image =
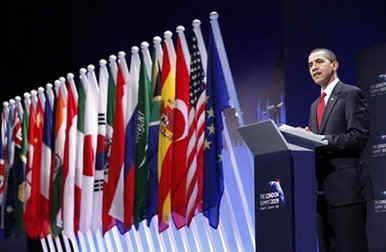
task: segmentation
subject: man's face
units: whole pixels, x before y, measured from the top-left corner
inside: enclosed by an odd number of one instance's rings
[[[323,87],[327,86],[334,78],[336,71],[338,67],[338,63],[337,61],[333,61],[329,58],[327,53],[323,51],[317,51],[315,52],[310,54],[308,58],[308,62],[309,70],[311,76],[315,83]]]

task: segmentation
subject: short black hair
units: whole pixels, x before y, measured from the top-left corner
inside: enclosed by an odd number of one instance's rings
[[[321,51],[326,53],[327,54],[330,61],[332,62],[337,61],[337,58],[335,54],[332,50],[325,48],[316,48],[312,50],[309,54],[310,56],[313,53]]]

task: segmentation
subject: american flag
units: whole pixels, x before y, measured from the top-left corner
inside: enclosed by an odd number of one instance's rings
[[[201,210],[202,196],[202,185],[203,159],[205,124],[205,108],[206,104],[205,83],[205,73],[202,65],[201,58],[196,35],[193,32],[192,43],[191,65],[190,84],[190,101],[191,109],[189,113],[189,126],[188,161],[187,190],[188,201],[187,212],[187,221],[189,226],[197,208]]]

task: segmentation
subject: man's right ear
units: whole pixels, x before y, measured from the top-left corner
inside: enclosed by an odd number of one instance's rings
[[[336,59],[333,63],[334,69],[336,71],[337,71],[339,67],[339,63]]]

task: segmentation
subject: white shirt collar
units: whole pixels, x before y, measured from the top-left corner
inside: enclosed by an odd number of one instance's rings
[[[321,89],[321,93],[324,92],[326,93],[326,97],[325,95],[324,100],[326,105],[330,97],[332,92],[336,85],[339,81],[339,78],[337,78],[331,82],[327,85],[326,89],[324,90]]]

